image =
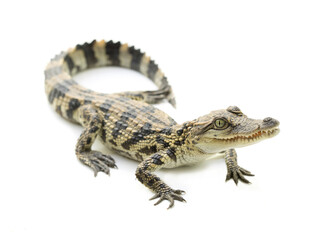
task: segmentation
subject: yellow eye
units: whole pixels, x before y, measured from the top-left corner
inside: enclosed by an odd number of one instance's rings
[[[225,129],[229,126],[227,121],[226,121],[223,119],[218,119],[216,120],[215,121],[215,127],[218,129]]]

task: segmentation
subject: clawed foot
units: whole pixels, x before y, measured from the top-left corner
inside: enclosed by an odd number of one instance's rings
[[[156,103],[166,98],[170,92],[170,87],[167,87],[162,89],[153,91],[147,91],[143,92],[144,97],[146,102],[152,103]]]
[[[109,168],[117,168],[116,163],[115,165],[115,160],[109,155],[102,154],[101,152],[95,151],[91,151],[87,152],[79,153],[78,157],[81,161],[93,169],[95,178],[97,176],[98,172],[103,172],[109,175],[110,175],[110,171]]]
[[[233,179],[236,185],[238,184],[238,180],[240,180],[240,181],[248,184],[250,183],[244,176],[244,175],[249,176],[255,176],[252,173],[246,170],[245,169],[238,166],[236,166],[228,170],[227,177],[226,176],[226,181]]]
[[[173,207],[174,205],[174,200],[177,200],[182,202],[186,202],[186,200],[179,195],[181,195],[185,194],[185,192],[181,190],[171,190],[161,193],[159,193],[155,194],[152,198],[149,199],[152,200],[157,198],[161,198],[153,205],[157,205],[160,203],[164,200],[166,199],[167,200],[170,202],[168,209]]]

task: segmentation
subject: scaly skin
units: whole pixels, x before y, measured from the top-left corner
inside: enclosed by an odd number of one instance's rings
[[[170,202],[169,208],[174,205],[174,200],[185,201],[181,196],[185,191],[172,189],[153,173],[157,170],[163,168],[172,168],[199,162],[218,154],[224,154],[228,170],[226,180],[233,179],[237,185],[238,180],[246,183],[250,183],[244,176],[253,176],[250,172],[238,166],[236,152],[234,148],[246,146],[274,136],[279,132],[277,120],[270,118],[259,120],[251,119],[244,115],[238,107],[229,107],[224,110],[215,111],[194,120],[178,125],[170,116],[151,105],[166,98],[175,107],[174,96],[165,76],[155,63],[155,62],[139,50],[125,44],[93,40],[95,41],[81,45],[60,54],[50,61],[45,70],[45,88],[48,99],[55,110],[64,118],[82,125],[85,129],[78,140],[76,147],[77,158],[84,164],[93,169],[95,177],[99,171],[109,174],[109,168],[116,168],[114,159],[110,156],[91,149],[96,137],[99,136],[104,144],[117,153],[140,162],[136,171],[136,176],[139,181],[156,193],[152,199],[159,198],[155,205],[166,199]],[[159,90],[153,91],[129,92],[111,94],[97,93],[81,86],[73,80],[72,76],[81,71],[91,68],[104,66],[119,66],[135,70],[145,75],[156,84]]]

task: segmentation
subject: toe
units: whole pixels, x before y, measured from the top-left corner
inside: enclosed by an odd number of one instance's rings
[[[245,178],[241,172],[238,172],[239,178],[239,180],[245,183],[249,184],[250,182]]]
[[[174,205],[174,200],[169,194],[166,199],[170,201],[170,205],[169,206],[167,209],[169,209],[173,207]]]
[[[186,202],[186,200],[182,197],[181,196],[174,193],[173,195],[172,193],[172,197],[176,200],[183,202]]]
[[[187,193],[186,192],[182,190],[175,190],[174,193],[182,195]]]
[[[165,197],[163,194],[158,201],[154,204],[155,206],[161,203],[165,198]]]
[[[240,167],[239,169],[243,175],[250,176],[254,176],[254,174],[253,174],[249,171],[245,169]]]
[[[93,159],[95,160],[92,160],[92,162],[94,165],[95,166],[100,170],[98,171],[101,171],[107,174],[109,174],[110,173],[109,168],[106,164],[101,161],[97,159]]]
[[[100,171],[98,167],[94,165],[91,165],[91,167],[94,173],[94,177],[96,177],[99,171]]]
[[[230,170],[227,174],[225,182],[226,181],[227,181],[231,179],[232,177],[232,173]]]
[[[158,193],[156,194],[152,197],[148,200],[153,200],[160,197],[160,194]]]
[[[238,175],[236,171],[234,171],[233,174],[233,179],[236,185],[238,184]]]

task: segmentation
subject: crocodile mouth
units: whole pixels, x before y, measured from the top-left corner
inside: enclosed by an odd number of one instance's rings
[[[250,143],[270,138],[276,136],[279,132],[280,131],[279,128],[275,127],[277,128],[266,129],[257,131],[252,134],[244,135],[238,135],[231,137],[220,139],[225,143],[233,143],[237,142],[238,143]]]

